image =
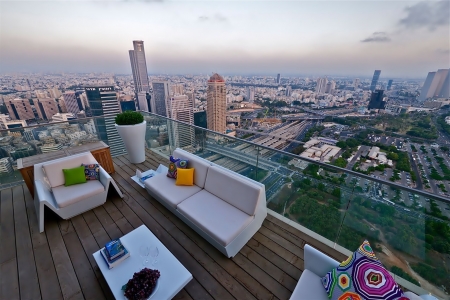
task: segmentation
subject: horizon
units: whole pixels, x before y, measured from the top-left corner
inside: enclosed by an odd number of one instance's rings
[[[433,1],[316,1],[265,2],[261,1],[211,1],[207,2],[130,0],[126,1],[26,1],[0,1],[0,38],[3,48],[0,54],[0,68],[2,73],[100,73],[131,74],[128,51],[133,48],[132,40],[143,40],[144,44],[149,75],[210,74],[212,70],[227,76],[274,76],[278,73],[285,77],[306,76],[352,77],[371,78],[375,69],[381,69],[381,79],[411,79],[424,80],[428,72],[450,67],[450,4],[447,0]]]

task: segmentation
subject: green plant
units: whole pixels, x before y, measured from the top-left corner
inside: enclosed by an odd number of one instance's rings
[[[118,125],[133,125],[141,123],[144,121],[143,114],[142,116],[139,112],[133,111],[126,111],[116,115],[115,122]]]

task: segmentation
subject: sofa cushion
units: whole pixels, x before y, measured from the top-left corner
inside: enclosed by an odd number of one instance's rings
[[[100,181],[92,180],[94,181],[88,181],[81,185],[76,185],[66,186],[62,185],[57,187],[51,188],[56,202],[60,208],[65,207],[87,198],[103,192],[105,188]]]
[[[249,215],[254,216],[256,208],[261,191],[261,187],[248,180],[238,177],[231,172],[215,166],[211,166],[208,171],[205,186],[205,190],[211,193]]]
[[[310,299],[319,300],[328,300],[328,296],[322,285],[321,278],[319,276],[307,269],[305,269],[302,273],[300,278],[291,296],[290,300],[312,300]]]
[[[195,170],[194,168],[191,168],[187,169],[179,169],[177,173],[176,185],[181,186],[191,186],[195,184],[193,182],[194,178],[194,174]]]
[[[405,299],[402,291],[393,278],[376,257],[367,239],[356,251],[337,267],[331,270],[322,279],[322,284],[330,299],[335,300],[339,299],[356,298],[357,295],[361,295],[361,299],[375,299],[396,300]]]
[[[188,160],[177,158],[170,156],[170,162],[167,173],[167,177],[175,179],[177,178],[178,170],[181,169],[185,169],[187,168]]]
[[[86,183],[85,170],[84,166],[74,167],[76,168],[67,169],[63,169],[64,179],[65,180],[64,184],[65,186],[69,186],[77,184]]]
[[[236,237],[254,218],[231,205],[205,190],[203,190],[179,203],[176,209],[188,219],[222,245],[226,246],[232,242]]]
[[[100,167],[99,164],[83,164],[83,165],[85,168],[85,176],[86,180],[99,180]]]
[[[201,188],[195,185],[191,186],[179,186],[175,185],[175,181],[164,174],[159,174],[149,179],[144,182],[145,187],[160,200],[161,200],[168,204],[175,209],[180,202],[193,195],[199,192]]]
[[[43,164],[43,168],[50,184],[51,188],[57,187],[63,185],[65,181],[62,169],[68,169],[81,166],[83,164],[93,164],[97,163],[97,162],[91,153],[87,152],[82,154],[70,156]]]
[[[208,169],[211,165],[209,162],[195,155],[180,149],[176,149],[173,153],[173,155],[179,158],[186,159],[188,160],[188,168],[193,168],[195,169],[194,180],[194,184],[200,187],[200,188],[204,188],[207,175]]]

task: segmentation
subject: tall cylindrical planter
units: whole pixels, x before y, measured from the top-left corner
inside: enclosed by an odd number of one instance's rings
[[[132,125],[120,125],[114,124],[117,130],[125,145],[131,163],[141,163],[145,161],[145,141],[146,125],[146,121],[142,121],[144,122],[138,124]]]

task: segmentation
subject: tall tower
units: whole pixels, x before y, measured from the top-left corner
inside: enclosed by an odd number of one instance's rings
[[[392,86],[393,80],[392,79],[388,81],[387,90],[390,90]]]
[[[149,92],[150,90],[146,61],[143,41],[133,41],[133,46],[134,50],[129,50],[130,61],[131,65],[136,96],[140,92]]]
[[[169,98],[167,102],[167,113],[169,118],[193,125],[194,121],[193,103],[190,98],[186,95],[176,95]],[[195,139],[195,135],[194,128],[177,122],[169,122],[169,136],[170,144],[175,147],[181,147],[181,148],[193,146]]]
[[[170,96],[170,89],[169,82],[167,81],[154,81],[153,83],[152,81],[153,92],[153,96],[151,100],[150,99],[151,112],[162,116],[168,116],[167,114],[167,110],[166,103]]]
[[[121,155],[126,153],[125,147],[115,127],[115,117],[120,111],[117,95],[113,86],[90,86],[85,88],[87,98],[91,111],[93,117],[103,117],[94,119],[95,126],[97,133],[101,140],[110,146],[110,152],[113,157]]]
[[[316,87],[316,91],[318,94],[322,94],[326,92],[326,89],[328,81],[326,77],[324,78],[318,78]]]
[[[370,88],[370,91],[374,92],[376,88],[381,72],[381,70],[375,70],[374,73]]]
[[[277,75],[276,83],[279,84],[281,83],[281,75],[279,72]]]
[[[207,125],[210,130],[222,133],[226,132],[226,92],[225,81],[223,77],[215,73],[210,78],[208,81],[207,100]]]

